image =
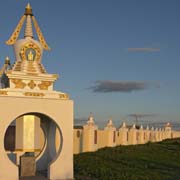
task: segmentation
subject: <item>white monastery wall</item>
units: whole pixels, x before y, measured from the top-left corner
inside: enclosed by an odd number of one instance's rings
[[[180,131],[172,131],[172,138],[179,138],[180,136]]]
[[[82,134],[82,129],[74,129],[73,134],[73,139],[74,145],[73,150],[74,154],[80,154],[78,153],[82,152],[82,136],[83,132]]]
[[[87,124],[81,127],[74,129],[74,154],[76,154],[84,152],[92,152],[105,147],[112,147],[120,145],[131,145],[144,144],[150,142],[159,142],[166,139],[176,138],[180,137],[180,131],[176,131],[172,130],[170,123],[168,123],[162,128],[156,128],[152,127],[150,130],[148,126],[145,128],[142,126],[139,127],[134,124],[133,126],[126,126],[125,122],[122,125],[119,129],[116,129],[113,125],[112,120],[109,120],[105,128],[103,129],[98,129],[98,128],[95,124],[93,117],[88,118],[91,119],[91,124],[89,119],[87,123]],[[77,137],[77,135],[78,130],[79,131],[79,135]],[[97,134],[95,132],[96,130]]]
[[[106,146],[106,131],[102,130],[98,130],[98,149],[102,148]]]

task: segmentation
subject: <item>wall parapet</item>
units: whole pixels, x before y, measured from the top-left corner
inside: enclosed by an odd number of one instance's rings
[[[122,124],[119,128],[116,128],[113,124],[113,123],[112,119],[109,120],[104,128],[105,129],[99,129],[97,125],[95,123],[92,113],[87,122],[88,123],[83,126],[76,126],[74,129],[74,154],[78,154],[84,152],[92,152],[104,147],[112,147],[120,145],[131,145],[144,144],[150,142],[159,142],[166,139],[176,138],[180,137],[180,131],[176,131],[172,129],[172,127],[170,123],[166,123],[163,128],[158,128],[152,127],[150,129],[148,125],[145,129],[142,125],[140,126],[135,125],[137,124],[130,125],[126,125],[125,121]]]

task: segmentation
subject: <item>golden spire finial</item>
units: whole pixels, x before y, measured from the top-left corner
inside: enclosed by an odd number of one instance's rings
[[[28,3],[26,7],[26,9],[32,9],[30,3]]]
[[[32,13],[32,9],[30,3],[28,3],[25,9],[25,13],[23,14],[28,15],[32,15],[30,16],[34,15]]]

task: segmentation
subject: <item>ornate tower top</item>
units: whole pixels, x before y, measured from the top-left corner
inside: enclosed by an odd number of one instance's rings
[[[51,50],[50,49],[46,42],[42,33],[34,16],[32,12],[32,9],[29,3],[28,3],[25,9],[25,11],[14,31],[8,41],[6,41],[6,44],[11,45],[13,45],[14,49],[16,62],[12,68],[13,71],[20,72],[35,74],[46,74],[46,71],[44,67],[41,63],[41,61],[43,53],[43,49],[47,50]],[[23,25],[25,25],[24,32],[24,38],[20,39],[19,38],[20,33],[22,29]],[[38,40],[34,40],[33,29],[33,24],[37,34]]]
[[[0,90],[0,95],[24,97],[24,96],[28,97],[45,98],[58,99],[62,99],[64,100],[69,99],[69,95],[62,92],[55,91],[53,87],[54,87],[54,82],[57,80],[58,76],[57,74],[51,74],[47,73],[41,61],[43,52],[43,50],[50,50],[50,49],[45,40],[43,35],[33,14],[32,8],[28,2],[25,11],[14,31],[9,39],[6,43],[13,46],[15,54],[15,63],[11,66],[8,58],[6,59],[4,67],[9,67],[3,69],[0,73],[0,75],[2,71],[8,81],[3,81],[3,85]],[[24,24],[24,37],[20,39],[19,36],[23,26]],[[33,30],[33,26],[37,34],[38,40],[34,40]]]
[[[32,12],[32,9],[29,3],[28,3],[25,9],[25,13],[24,14],[21,18],[19,22],[11,36],[6,42],[7,45],[14,45],[16,42],[18,38],[20,33],[25,20],[26,20],[26,25],[24,35],[25,39],[26,37],[33,38],[32,22],[33,22],[38,38],[40,43],[45,50],[51,50],[46,42],[44,37],[36,20]]]

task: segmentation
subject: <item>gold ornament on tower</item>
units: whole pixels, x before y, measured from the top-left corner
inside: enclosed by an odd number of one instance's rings
[[[41,55],[41,51],[39,47],[34,43],[33,42],[30,42],[26,43],[26,44],[22,46],[20,53],[21,59],[23,60],[36,61],[40,61]]]
[[[34,59],[34,56],[31,50],[30,50],[28,54],[28,60],[31,61]]]
[[[15,84],[15,88],[23,89],[26,85],[21,79],[11,79],[12,83]]]
[[[34,89],[36,86],[35,82],[32,80],[28,83],[28,85],[30,89]]]

